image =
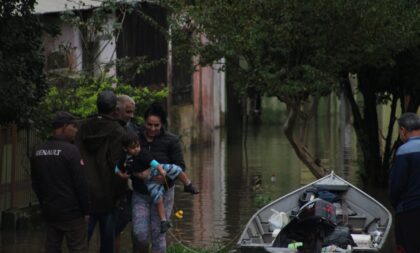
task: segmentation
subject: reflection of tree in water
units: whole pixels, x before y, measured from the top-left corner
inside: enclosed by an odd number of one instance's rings
[[[353,160],[352,145],[352,134],[351,115],[351,111],[349,110],[349,106],[348,102],[343,93],[341,93],[340,106],[340,137],[341,135],[340,152],[341,157],[340,160],[340,174],[344,179],[348,179],[349,173],[351,169]]]

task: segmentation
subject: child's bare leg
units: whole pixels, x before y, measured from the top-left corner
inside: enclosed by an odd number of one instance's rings
[[[169,221],[166,220],[165,211],[164,206],[163,199],[161,196],[158,201],[159,202],[155,202],[158,213],[159,216],[161,221],[160,230],[161,233],[164,233],[172,226]]]
[[[159,216],[161,221],[166,221],[165,209],[164,208],[163,198],[161,196],[158,201],[154,204],[156,204],[156,206],[158,213]]]
[[[178,175],[178,179],[182,182],[184,186],[189,185],[191,182],[189,178],[187,177],[186,173],[182,172]]]

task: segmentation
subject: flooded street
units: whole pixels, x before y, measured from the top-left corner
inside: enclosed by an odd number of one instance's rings
[[[213,144],[205,147],[195,148],[185,153],[185,157],[188,167],[187,172],[194,182],[200,188],[201,194],[193,196],[183,192],[181,185],[177,183],[175,209],[184,211],[184,217],[181,221],[172,217],[174,227],[171,231],[171,242],[178,241],[189,247],[234,247],[238,237],[249,219],[258,208],[269,200],[273,200],[297,188],[314,180],[313,176],[299,160],[290,146],[279,125],[262,125],[258,126],[249,126],[245,143],[244,135],[237,134],[238,138],[227,138],[229,133],[219,130],[215,131]],[[297,133],[307,145],[309,150],[315,154],[326,168],[332,169],[339,175],[356,185],[361,186],[357,174],[357,158],[356,145],[354,137],[344,138],[340,135],[338,117],[331,117],[324,115],[318,119],[314,125],[309,125]],[[2,252],[42,252],[43,230],[40,228],[29,231],[19,231],[15,233],[1,232]],[[123,234],[123,252],[131,252],[130,227]],[[386,194],[385,190],[365,189],[388,206],[386,202]],[[91,243],[91,252],[97,252],[98,239],[96,236]],[[391,252],[391,245],[382,252]],[[392,241],[392,233],[388,241]],[[345,146],[340,144],[345,140]]]
[[[176,237],[189,245],[200,247],[211,246],[215,243],[222,245],[233,246],[249,219],[262,203],[268,199],[273,200],[314,180],[313,176],[299,160],[290,146],[279,125],[265,125],[261,126],[249,126],[246,147],[243,140],[237,139],[227,141],[226,133],[220,132],[215,132],[215,141],[213,146],[186,153],[186,158],[190,165],[188,171],[200,187],[202,194],[192,197],[181,192],[181,187],[177,191],[177,207],[183,209],[185,214],[183,220],[177,222],[177,229]],[[315,125],[309,125],[299,133],[303,138],[307,138],[308,149],[318,156],[324,166],[370,194],[376,198],[390,209],[385,189],[366,188],[362,186],[357,172],[359,164],[357,157],[356,141],[352,133],[352,129],[347,128],[345,132],[348,136],[342,136],[339,131],[340,123],[332,117],[325,116],[319,118]],[[382,252],[392,252],[393,230]]]

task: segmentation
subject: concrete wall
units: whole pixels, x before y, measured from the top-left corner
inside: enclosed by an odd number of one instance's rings
[[[60,51],[60,47],[64,47],[67,48],[68,68],[72,71],[79,71],[83,70],[83,51],[82,36],[78,28],[62,21],[58,15],[44,17],[45,22],[56,23],[62,32],[58,36],[53,37],[46,33],[43,34],[43,41],[44,53],[48,66],[48,61],[49,57],[52,53]],[[115,38],[112,34],[112,32],[106,32],[98,36],[99,44],[98,53],[95,65],[95,73],[100,74],[105,71],[109,76],[114,76],[116,73],[116,67],[112,64],[116,59],[116,45]],[[104,25],[110,29],[112,29],[112,25],[115,21],[115,17],[113,15],[109,15],[108,23]]]
[[[67,57],[68,61],[68,66],[70,70],[78,71],[82,70],[83,55],[82,52],[81,36],[78,29],[68,24],[61,21],[59,16],[55,16],[53,17],[46,17],[46,22],[52,22],[56,23],[61,30],[61,34],[55,37],[53,37],[46,33],[44,33],[42,37],[44,50],[44,54],[47,61],[49,57],[52,53],[60,51],[60,46],[64,46],[68,49],[68,53]]]
[[[226,110],[225,73],[220,71],[221,64],[214,64],[213,66],[205,67],[198,66],[193,75],[193,104],[189,105],[175,106],[170,106],[171,122],[171,130],[181,136],[184,143],[191,145],[198,145],[208,143],[213,140],[213,134],[214,130],[224,125],[224,118]]]

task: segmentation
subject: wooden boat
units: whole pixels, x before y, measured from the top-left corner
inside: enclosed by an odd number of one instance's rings
[[[335,207],[336,222],[343,226],[347,226],[356,245],[349,246],[343,251],[331,251],[331,246],[328,251],[323,250],[323,252],[379,252],[383,245],[389,233],[392,221],[392,215],[383,205],[364,192],[335,174],[333,173],[300,188],[270,203],[255,213],[247,224],[237,243],[238,251],[242,253],[257,253],[270,252],[274,253],[291,252],[301,252],[290,247],[278,246],[275,242],[279,240],[279,229],[276,229],[272,222],[273,216],[279,218],[278,213],[282,213],[284,219],[285,214],[292,220],[294,215],[298,212],[301,207],[302,196],[311,188],[321,189],[335,194],[340,200],[331,204]]]

